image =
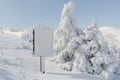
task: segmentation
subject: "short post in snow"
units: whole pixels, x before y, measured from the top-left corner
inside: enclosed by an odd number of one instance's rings
[[[40,71],[41,73],[45,73],[45,61],[44,57],[40,56]]]
[[[33,32],[33,55],[34,55],[38,57],[40,57],[40,71],[41,73],[45,73],[45,58],[46,56],[50,56],[52,52],[52,48],[53,36],[53,30],[52,29],[43,27],[43,28],[38,27],[34,29]]]

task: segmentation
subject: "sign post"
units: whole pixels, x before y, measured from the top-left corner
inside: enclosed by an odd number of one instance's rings
[[[40,71],[41,73],[45,73],[45,61],[44,57],[40,56]]]
[[[37,27],[39,28],[35,28],[33,31],[33,54],[38,57],[40,57],[40,71],[43,73],[45,73],[45,58],[46,56],[50,56],[51,52],[52,54],[52,49],[53,35],[53,30],[48,28],[43,28]]]

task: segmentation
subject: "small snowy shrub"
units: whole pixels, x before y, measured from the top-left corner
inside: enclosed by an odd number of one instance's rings
[[[21,38],[24,40],[31,42],[33,41],[33,29],[29,29],[31,30],[24,30]]]

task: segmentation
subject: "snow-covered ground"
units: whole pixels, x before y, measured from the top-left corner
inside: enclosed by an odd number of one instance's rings
[[[120,42],[120,28],[114,28],[106,26],[105,26],[101,28],[100,29],[100,30],[102,33],[104,37],[109,44],[111,44],[111,46],[115,46],[119,48],[120,50],[120,44],[119,46]]]
[[[82,73],[75,71],[65,71],[61,69],[59,65],[50,61],[49,58],[46,58],[46,64],[45,62],[46,70],[45,68],[46,72],[45,74],[40,73],[39,68],[39,57],[34,57],[36,56],[32,55],[32,50],[30,48],[31,44],[30,43],[23,40],[21,38],[19,35],[15,35],[16,34],[20,34],[16,32],[17,33],[13,34],[12,32],[7,32],[1,33],[0,31],[0,80],[104,80],[100,78],[101,77],[90,75],[91,74]],[[114,79],[112,80],[120,80],[120,78],[119,74],[115,74],[117,75],[114,75]]]
[[[120,44],[119,46],[120,42],[120,28],[116,28],[105,26],[100,28],[99,28],[102,33],[103,36],[110,46],[113,46],[119,49],[120,49]]]
[[[99,79],[98,78],[91,75],[88,75],[84,73],[74,72],[70,72],[64,71],[60,69],[59,65],[55,64],[56,63],[51,62],[48,60],[46,60],[46,72],[45,74],[41,74],[39,70],[39,57],[34,57],[36,56],[32,55],[32,49],[31,51],[28,47],[27,49],[26,46],[30,46],[30,43],[27,42],[21,39],[21,37],[17,35],[11,34],[13,32],[8,32],[10,33],[0,33],[0,80],[57,80],[77,80],[79,79],[84,80],[88,80],[90,78],[95,80]]]

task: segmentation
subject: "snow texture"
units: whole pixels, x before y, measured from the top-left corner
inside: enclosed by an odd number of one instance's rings
[[[61,70],[58,65],[48,60],[50,59],[48,57],[45,61],[45,74],[40,73],[39,68],[39,57],[36,57],[32,55],[32,51],[31,49],[23,48],[22,49],[23,45],[19,45],[21,42],[24,43],[24,46],[29,45],[29,47],[31,43],[30,42],[26,42],[26,40],[21,39],[21,37],[15,34],[19,34],[19,31],[18,31],[14,34],[10,34],[13,33],[13,32],[9,30],[6,30],[10,32],[8,33],[6,33],[0,32],[0,41],[2,41],[0,47],[0,80],[79,80],[89,80],[87,79],[96,80],[101,78],[98,76],[94,76],[84,73],[76,72],[74,71],[70,72]],[[18,50],[18,47],[22,47],[20,48]],[[4,28],[3,31],[5,31]],[[115,79],[117,80],[119,78]],[[21,35],[22,37],[22,34]]]

